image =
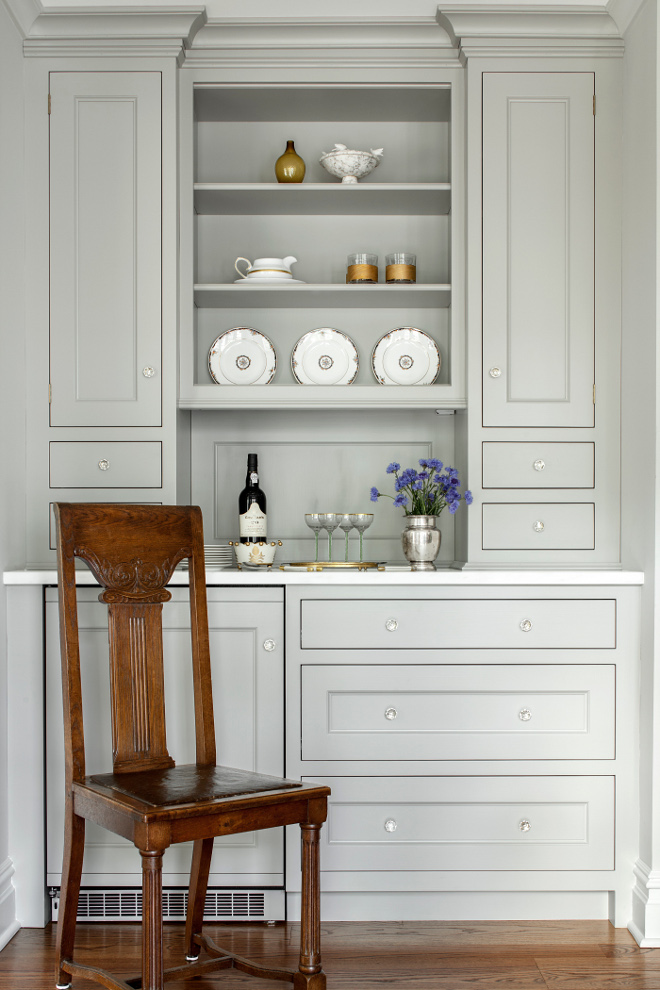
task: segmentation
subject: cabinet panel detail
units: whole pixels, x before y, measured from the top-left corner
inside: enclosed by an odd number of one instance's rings
[[[588,503],[486,503],[482,506],[483,520],[483,550],[505,549],[538,551],[551,550],[571,550],[576,549],[593,550],[595,545],[595,504]]]
[[[486,649],[507,648],[581,649],[614,648],[616,644],[615,620],[616,604],[614,600],[495,599],[491,600],[302,600],[302,649],[392,650],[403,649]],[[387,625],[391,619],[396,620],[396,628],[391,632]]]
[[[483,462],[483,488],[526,489],[577,489],[594,487],[594,442],[493,442],[489,441],[482,444]]]
[[[302,667],[302,759],[316,760],[609,759],[614,757],[615,668],[611,665],[556,665],[528,666],[489,665],[485,666],[358,665],[310,666]]]
[[[324,778],[321,782],[332,787],[327,823],[322,834],[321,870],[611,870],[614,866],[614,777],[607,776],[490,777]]]
[[[594,422],[593,395],[594,371],[594,77],[592,73],[488,73],[483,73],[483,421],[485,426],[592,426]]]
[[[159,72],[55,72],[50,75],[51,108],[50,122],[51,350],[51,426],[102,426],[161,425],[161,76]]]
[[[136,442],[94,442],[83,441],[75,442],[55,441],[50,443],[50,488],[131,488],[157,488],[161,486],[162,445],[159,441]]]

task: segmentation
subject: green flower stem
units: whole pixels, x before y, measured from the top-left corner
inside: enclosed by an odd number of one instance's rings
[[[317,529],[315,532],[315,562],[318,562],[319,558],[319,535],[320,531]]]

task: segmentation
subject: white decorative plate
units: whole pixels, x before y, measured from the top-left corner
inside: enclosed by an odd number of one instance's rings
[[[433,383],[439,374],[441,363],[441,357],[436,344],[426,333],[416,328],[404,327],[392,330],[379,340],[372,353],[372,371],[379,384],[422,385]]]
[[[222,333],[213,343],[209,351],[208,365],[211,376],[217,384],[258,385],[268,384],[273,378],[276,368],[276,355],[272,344],[264,334],[252,328],[246,327],[237,327]]]
[[[291,364],[294,377],[300,384],[339,385],[347,385],[353,382],[357,374],[359,365],[357,348],[351,339],[341,331],[331,328],[318,328],[307,333],[296,343],[291,356]]]

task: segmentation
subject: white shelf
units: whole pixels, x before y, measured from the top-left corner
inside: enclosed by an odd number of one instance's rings
[[[189,393],[180,397],[179,408],[194,409],[295,409],[312,407],[316,409],[391,409],[393,404],[400,408],[445,410],[449,412],[466,407],[465,396],[457,396],[451,385],[401,386],[382,386],[375,382],[369,385],[331,386],[310,386],[295,384],[288,385],[240,386],[210,384],[194,385]]]
[[[354,215],[447,215],[450,211],[451,183],[359,183],[355,185],[345,185],[338,181],[334,183],[305,183],[295,184],[261,183],[194,183],[194,202],[196,213],[203,215],[340,215],[344,213]]]
[[[451,302],[451,284],[416,284],[389,285],[385,283],[352,285],[342,284],[304,284],[259,285],[251,282],[244,284],[195,284],[194,289],[194,302],[198,308],[247,307],[292,307],[299,303],[304,307],[386,308],[392,306],[447,308]]]

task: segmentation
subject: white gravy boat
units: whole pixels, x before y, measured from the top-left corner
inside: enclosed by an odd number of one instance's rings
[[[256,259],[253,264],[247,259],[242,257],[238,257],[235,262],[235,269],[242,278],[253,279],[264,278],[275,279],[279,278],[286,279],[292,278],[291,265],[297,261],[296,257],[290,256],[283,258],[262,258]],[[239,262],[245,262],[248,267],[245,273],[239,267]]]

